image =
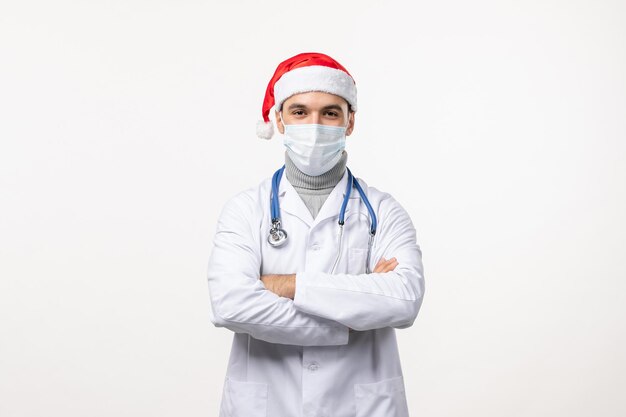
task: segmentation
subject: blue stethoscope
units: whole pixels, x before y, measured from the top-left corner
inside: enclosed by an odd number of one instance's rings
[[[370,221],[370,232],[366,262],[366,272],[371,273],[369,268],[372,244],[377,228],[377,218],[373,209],[368,199],[358,181],[352,174],[347,167],[348,178],[346,190],[339,214],[339,248],[337,252],[337,256],[332,271],[334,272],[339,260],[342,249],[344,219],[346,209],[353,186],[357,190],[369,213]],[[268,238],[269,245],[277,248],[283,246],[287,240],[287,233],[281,228],[280,209],[278,195],[279,186],[285,167],[284,165],[275,172],[272,179],[271,202],[271,226]]]

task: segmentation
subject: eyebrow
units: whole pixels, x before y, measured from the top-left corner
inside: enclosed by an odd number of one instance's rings
[[[324,110],[336,110],[340,112],[344,112],[340,105],[334,104],[326,106],[321,109]],[[306,109],[307,107],[306,105],[299,103],[291,103],[293,104],[289,105],[288,110],[301,109]]]
[[[323,110],[336,110],[340,112],[344,112],[343,111],[342,107],[336,104],[332,104],[334,105],[329,105],[324,107]]]

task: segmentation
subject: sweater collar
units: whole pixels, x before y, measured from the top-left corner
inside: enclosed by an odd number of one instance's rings
[[[287,179],[296,189],[317,190],[334,188],[343,176],[346,168],[347,160],[347,152],[344,150],[340,159],[330,170],[318,176],[311,176],[304,173],[300,170],[297,167],[289,157],[287,152],[285,150],[285,171]]]

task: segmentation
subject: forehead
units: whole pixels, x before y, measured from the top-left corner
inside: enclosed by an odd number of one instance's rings
[[[291,96],[284,101],[282,107],[284,108],[292,104],[300,104],[312,108],[321,108],[332,105],[338,105],[347,108],[348,104],[344,98],[334,94],[316,91],[300,93]]]

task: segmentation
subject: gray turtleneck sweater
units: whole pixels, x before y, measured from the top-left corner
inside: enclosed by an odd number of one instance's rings
[[[289,157],[287,152],[285,152],[285,173],[288,180],[298,193],[311,213],[312,217],[315,218],[330,193],[343,176],[346,168],[347,160],[347,152],[344,150],[340,159],[335,166],[328,171],[318,176],[310,176],[300,171]]]

